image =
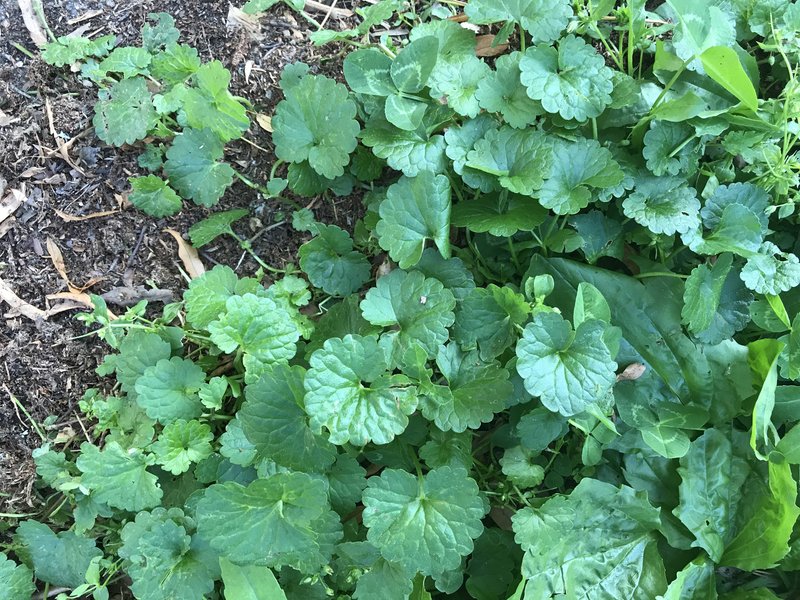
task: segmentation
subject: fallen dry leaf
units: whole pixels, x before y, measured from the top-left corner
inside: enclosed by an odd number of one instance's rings
[[[256,116],[256,120],[260,127],[266,131],[272,133],[273,129],[271,119],[271,117],[267,115],[258,113]]]
[[[205,268],[203,264],[200,260],[196,249],[191,246],[187,241],[183,239],[180,233],[170,228],[163,230],[172,236],[176,241],[178,245],[178,254],[187,272],[192,279],[196,278],[205,273]]]
[[[16,223],[16,219],[13,217],[11,217],[6,220],[0,223],[0,239],[2,239],[6,233],[11,230]]]
[[[64,143],[55,130],[52,110],[49,99],[45,97],[45,106],[48,122],[49,130],[57,146],[58,153],[64,161],[81,174],[85,176],[85,172],[73,162],[68,152],[69,147]]]
[[[49,42],[42,28],[42,25],[34,9],[32,0],[18,0],[18,4],[23,18],[24,23],[28,31],[32,41],[40,48]]]
[[[93,304],[90,296],[83,292],[58,292],[60,293],[50,294],[45,297],[49,300],[69,300],[81,304],[86,307],[93,308]]]
[[[506,52],[509,47],[507,43],[504,43],[493,46],[492,45],[495,36],[491,34],[484,35],[480,35],[476,37],[476,47],[475,54],[479,57],[490,57],[497,56]]]
[[[118,210],[104,211],[91,213],[86,215],[81,216],[69,214],[57,209],[55,209],[56,214],[66,222],[74,222],[83,221],[91,219],[109,216],[121,212]]]
[[[641,363],[631,363],[620,373],[616,377],[617,381],[626,381],[639,379],[642,376],[646,369],[645,365]]]
[[[32,305],[18,297],[12,289],[5,281],[0,278],[0,299],[7,303],[12,308],[12,312],[20,314],[33,320],[44,319],[48,319],[48,313]]]
[[[71,292],[76,290],[76,289],[71,282],[68,276],[67,271],[62,252],[55,242],[51,237],[48,237],[46,243],[49,256],[55,268],[61,277],[66,283]]]
[[[19,121],[19,117],[11,117],[1,110],[0,111],[0,128],[4,127]]]
[[[8,195],[0,201],[0,223],[1,223],[11,216],[22,204],[25,200],[25,196],[21,191],[14,189],[10,189]]]

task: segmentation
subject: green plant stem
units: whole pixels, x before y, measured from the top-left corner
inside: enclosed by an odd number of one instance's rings
[[[293,200],[280,196],[276,196],[270,193],[265,186],[259,184],[251,180],[238,171],[234,169],[235,176],[247,186],[258,191],[268,198],[276,200],[285,204],[289,205],[298,210],[302,208],[301,205]]]
[[[47,439],[45,434],[37,422],[33,419],[31,415],[23,404],[6,388],[5,388],[12,402],[18,409],[22,411],[39,437],[40,437],[43,442]]]
[[[12,42],[11,45],[26,56],[31,59],[35,58],[34,54],[32,53],[26,48],[20,44],[16,42]]]
[[[675,273],[671,272],[647,272],[632,276],[637,279],[641,279],[653,277],[669,277],[681,279],[686,279],[690,276]]]
[[[241,248],[251,255],[252,258],[263,268],[273,273],[280,274],[285,274],[286,270],[279,269],[271,266],[262,260],[252,249],[250,242],[240,237],[231,230],[227,233],[232,236],[239,244]]]
[[[646,118],[648,118],[661,103],[666,95],[687,67],[695,58],[694,55],[682,63],[680,67],[666,85],[654,102]]]

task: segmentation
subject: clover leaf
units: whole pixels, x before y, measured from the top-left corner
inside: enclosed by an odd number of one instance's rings
[[[305,409],[309,413],[311,429],[319,432],[324,425],[330,432],[330,441],[335,444],[351,443],[356,446],[362,446],[371,441],[377,444],[385,444],[404,431],[408,423],[408,416],[416,410],[417,398],[409,382],[390,376],[386,360],[376,338],[348,335],[341,339],[333,338],[326,341],[321,349],[315,351],[309,359],[310,367],[305,380]]]
[[[440,430],[459,433],[468,429],[477,429],[484,423],[491,421],[495,414],[505,409],[507,401],[513,391],[508,372],[494,362],[484,362],[479,359],[477,351],[464,352],[453,342],[441,348],[436,359],[436,363],[447,382],[447,386],[424,386],[420,389],[422,396],[420,407],[422,414],[428,419],[434,422]]]
[[[420,261],[427,238],[433,240],[444,258],[450,258],[450,184],[446,177],[425,171],[413,178],[402,177],[388,188],[385,199],[379,207],[380,220],[376,227],[379,243],[404,270]]]
[[[312,285],[333,296],[346,296],[360,289],[370,277],[370,264],[366,257],[360,252],[353,250],[353,242],[348,233],[335,225],[317,225],[317,235],[311,240],[302,245],[298,251],[300,259],[300,266],[308,276]]]
[[[372,324],[387,327],[397,327],[390,335],[396,336],[400,348],[407,348],[416,343],[420,344],[431,358],[435,356],[440,345],[448,339],[447,329],[454,321],[455,298],[450,290],[445,288],[441,282],[432,278],[427,278],[420,272],[407,272],[397,269],[377,280],[376,287],[369,290],[360,305],[364,318]]]
[[[471,23],[480,24],[489,24],[499,22],[513,22],[517,23],[530,34],[534,42],[551,42],[559,38],[561,33],[567,26],[573,14],[571,5],[568,0],[473,0],[466,6],[465,11]]]
[[[164,169],[169,177],[171,185],[185,198],[194,200],[197,204],[209,207],[215,205],[233,180],[234,172],[230,165],[218,161],[224,155],[223,144],[211,130],[186,128],[183,132],[175,137],[171,147],[167,151]]]
[[[166,182],[156,175],[149,175],[129,179],[133,189],[128,198],[132,204],[147,214],[159,218],[176,214],[181,210],[182,204],[181,199],[172,188],[168,186]]]
[[[356,136],[359,131],[359,125],[355,120],[356,108],[345,87],[326,77],[306,75],[296,85],[285,91],[286,98],[278,104],[272,121],[275,150],[278,157],[287,161],[297,163],[307,160],[315,172],[329,179],[342,175],[350,154],[357,147]]]
[[[569,323],[557,312],[538,313],[533,321],[526,326],[516,348],[517,370],[524,379],[525,387],[530,394],[540,397],[542,404],[552,411],[567,416],[572,416],[605,399],[616,380],[616,365],[603,338],[606,325],[596,320],[583,321],[574,332]]]
[[[611,103],[612,79],[612,70],[605,66],[603,57],[592,47],[579,38],[569,34],[559,41],[557,49],[545,44],[539,44],[528,49],[520,61],[521,83],[526,86],[529,98],[540,101],[545,110],[550,113],[558,113],[562,118],[581,121],[598,116]]]
[[[97,136],[103,141],[115,146],[121,146],[125,144],[131,144],[147,136],[148,132],[157,125],[157,116],[145,79],[141,77],[134,77],[114,83],[110,89],[99,91],[93,122]]]
[[[686,233],[698,227],[700,204],[695,190],[687,185],[684,179],[676,177],[643,177],[637,182],[635,190],[623,203],[623,213],[654,233],[670,235],[676,233]]]
[[[515,128],[523,128],[535,122],[537,117],[545,113],[541,103],[529,97],[525,88],[520,81],[520,63],[522,55],[519,51],[507,55],[503,55],[497,58],[494,71],[479,82],[475,95],[481,107],[491,113],[500,113],[508,125]]]
[[[499,130],[488,130],[483,138],[475,142],[474,149],[468,153],[466,166],[497,177],[500,185],[512,192],[527,195],[531,195],[543,185],[543,175],[547,173],[552,163],[552,143],[542,132],[529,129],[519,130],[502,126]]]
[[[776,245],[770,242],[764,242],[758,253],[750,257],[742,269],[740,277],[748,288],[760,294],[778,295],[800,285],[800,261],[794,254],[782,252]]]
[[[200,416],[202,408],[197,392],[205,381],[205,372],[192,361],[178,357],[168,359],[163,359],[154,365],[147,368],[136,381],[137,402],[145,411],[149,417],[166,424],[178,419],[190,420]]]
[[[180,419],[166,425],[160,434],[158,439],[151,447],[152,452],[156,455],[158,463],[175,476],[188,470],[192,463],[198,463],[212,454],[212,448],[210,443],[214,437],[209,426],[194,420],[188,421]]]
[[[278,364],[268,370],[255,382],[246,387],[245,400],[238,414],[245,435],[261,456],[268,458],[283,466],[294,469],[302,469],[311,464],[320,469],[327,469],[335,460],[335,449],[326,439],[313,433],[309,425],[309,417],[305,410],[305,390],[303,384],[306,375],[301,367]],[[296,443],[287,444],[286,440],[295,440]]]
[[[549,175],[539,191],[538,197],[541,204],[560,215],[569,215],[577,213],[588,205],[592,198],[592,191],[596,189],[606,189],[617,185],[623,181],[624,174],[608,149],[604,148],[595,140],[584,139],[571,143],[560,141],[553,146],[553,160]]]
[[[393,94],[397,91],[390,73],[392,61],[386,54],[374,48],[358,49],[348,54],[343,63],[343,70],[345,78],[349,86],[354,92],[385,97]]]
[[[363,520],[368,529],[367,539],[378,548],[385,559],[399,563],[409,571],[432,575],[439,575],[460,565],[462,558],[473,550],[473,542],[483,531],[482,519],[486,510],[478,494],[478,486],[463,469],[440,467],[419,478],[407,472],[394,469],[385,469],[379,477],[370,478],[363,496]]]

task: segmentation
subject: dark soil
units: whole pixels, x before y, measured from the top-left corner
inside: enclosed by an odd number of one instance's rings
[[[126,205],[127,177],[140,171],[135,160],[141,148],[112,149],[98,140],[90,127],[96,90],[85,86],[67,69],[53,68],[13,47],[16,43],[38,54],[23,24],[16,0],[0,0],[0,125],[4,113],[12,122],[0,128],[0,200],[12,189],[23,191],[26,201],[15,213],[13,225],[0,239],[0,277],[22,299],[43,310],[60,301],[46,297],[68,289],[48,253],[48,237],[59,247],[70,279],[77,288],[96,280],[87,292],[101,294],[117,287],[142,285],[171,291],[177,299],[185,286],[174,240],[162,230],[168,227],[185,234],[189,226],[208,215],[210,211],[187,204],[175,218],[155,220]],[[101,384],[93,371],[107,349],[96,337],[81,337],[87,330],[71,310],[38,321],[10,312],[10,307],[0,301],[0,512],[28,512],[41,501],[33,491],[34,469],[30,454],[42,442],[31,422],[36,422],[49,436],[59,431],[82,438],[90,424],[80,421],[77,403],[87,388]],[[182,41],[196,47],[204,60],[219,59],[232,73],[232,92],[253,102],[256,112],[271,115],[281,95],[276,82],[285,63],[304,61],[315,71],[341,78],[341,58],[336,47],[315,48],[305,39],[306,21],[279,4],[262,19],[260,36],[227,25],[228,2],[220,0],[46,0],[47,21],[56,35],[65,35],[88,23],[88,33],[115,34],[121,45],[138,44],[141,26],[150,12],[170,12],[183,33]],[[237,182],[214,210],[247,207],[252,217],[239,223],[240,234],[249,237],[290,215],[287,208],[264,200],[250,188]],[[274,159],[269,135],[254,123],[245,137],[252,143],[238,142],[227,148],[227,159],[254,180],[264,182]],[[268,230],[254,242],[256,252],[268,263],[279,267],[292,260],[304,237],[286,224]],[[351,229],[362,208],[359,198],[313,199],[316,218]],[[208,268],[217,262],[235,267],[240,273],[253,273],[257,268],[234,243],[224,240],[205,248],[201,256]],[[48,103],[52,112],[52,128],[63,141],[75,138],[68,152],[76,169],[52,151],[56,146],[47,115]],[[55,211],[78,216],[113,210],[113,215],[67,222]],[[89,20],[75,22],[92,11],[103,11]],[[328,27],[346,26],[328,20]],[[339,7],[352,7],[352,3],[338,2]]]

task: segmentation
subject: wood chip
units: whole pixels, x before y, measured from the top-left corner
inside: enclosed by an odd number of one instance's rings
[[[66,222],[77,222],[97,218],[109,216],[121,212],[118,210],[104,211],[96,212],[81,216],[69,214],[57,209],[54,209],[56,214]]]
[[[25,200],[25,195],[20,190],[10,189],[8,195],[0,201],[0,223],[2,223],[12,215],[22,204]]]
[[[33,0],[18,0],[18,4],[26,27],[32,40],[38,47],[42,47],[47,44],[48,40],[43,29],[39,19],[33,7]]]
[[[0,299],[12,307],[12,312],[6,314],[6,316],[20,314],[33,320],[44,319],[48,318],[48,313],[32,305],[18,297],[9,285],[0,277]]]
[[[183,264],[186,271],[192,279],[196,278],[205,273],[205,268],[198,255],[197,250],[190,245],[177,231],[168,228],[163,230],[172,236],[176,241],[178,245],[178,254]]]
[[[500,55],[506,52],[509,47],[507,43],[499,44],[495,46],[491,46],[495,36],[487,33],[487,35],[480,35],[476,37],[476,47],[475,54],[479,57],[491,57]]]

